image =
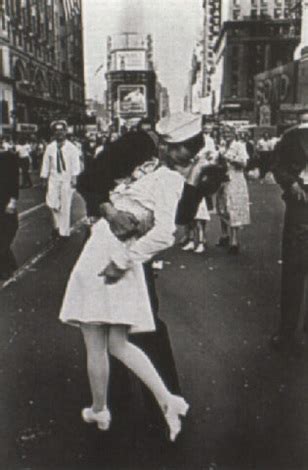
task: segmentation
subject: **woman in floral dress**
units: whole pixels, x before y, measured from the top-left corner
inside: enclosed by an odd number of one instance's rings
[[[236,140],[236,134],[235,129],[230,126],[226,126],[222,132],[223,142],[220,147],[220,158],[226,162],[228,169],[228,181],[222,184],[217,197],[217,207],[221,220],[222,235],[218,243],[219,246],[229,246],[229,253],[234,254],[239,254],[239,229],[244,226],[250,224],[249,196],[247,183],[245,178],[244,171],[249,158],[244,145],[239,141]]]

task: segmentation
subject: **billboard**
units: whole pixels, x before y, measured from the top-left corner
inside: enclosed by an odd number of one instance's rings
[[[146,62],[146,50],[137,50],[133,51],[125,50],[120,51],[116,51],[114,54],[115,61],[113,70],[141,71],[147,69]]]
[[[295,77],[295,62],[261,74],[256,76],[257,97],[263,104],[286,103],[294,102],[294,88],[296,80]]]
[[[269,71],[259,74],[255,78],[255,108],[257,119],[260,125],[265,125],[276,124],[279,119],[279,109],[283,106],[289,104],[294,104],[296,100],[297,78],[297,62],[293,62],[282,66],[278,67]]]
[[[120,115],[143,115],[143,116],[147,115],[147,104],[146,89],[145,85],[118,85],[118,110]]]

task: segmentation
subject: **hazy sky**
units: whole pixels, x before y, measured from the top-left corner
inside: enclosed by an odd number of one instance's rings
[[[84,32],[87,96],[103,98],[105,67],[95,77],[95,72],[101,64],[106,64],[106,36],[124,31],[145,33],[153,35],[154,49],[154,62],[161,83],[169,89],[172,110],[183,110],[183,100],[188,81],[188,75],[194,43],[201,29],[202,19],[202,0],[83,0]]]

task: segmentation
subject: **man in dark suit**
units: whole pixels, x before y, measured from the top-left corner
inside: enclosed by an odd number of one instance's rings
[[[19,173],[18,160],[16,155],[13,151],[7,150],[0,137],[0,279],[4,280],[9,278],[17,267],[15,259],[11,249],[11,245],[17,231],[18,226],[17,211],[16,205],[18,197],[19,177]]]
[[[296,345],[298,337],[297,333],[305,327],[305,317],[307,312],[308,264],[308,110],[300,115],[300,124],[285,132],[281,140],[275,148],[276,159],[273,170],[274,175],[284,192],[283,196],[286,206],[282,245],[281,311],[281,315],[279,331],[271,339],[271,345],[277,349]]]

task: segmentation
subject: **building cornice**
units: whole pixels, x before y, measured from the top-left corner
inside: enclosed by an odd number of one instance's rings
[[[216,53],[224,37],[230,30],[247,28],[247,26],[250,27],[250,31],[252,29],[251,26],[261,25],[268,26],[278,26],[291,25],[296,23],[301,24],[299,19],[293,20],[295,19],[287,19],[285,18],[281,19],[263,18],[259,18],[253,19],[249,18],[245,19],[229,21],[225,21],[223,24],[218,37],[217,37],[216,41],[213,45],[213,51]],[[253,38],[258,39],[258,35]],[[267,36],[268,40],[271,37]],[[287,40],[290,40],[290,37],[288,37]],[[279,41],[281,38],[279,36]],[[295,38],[298,36],[294,36]]]

